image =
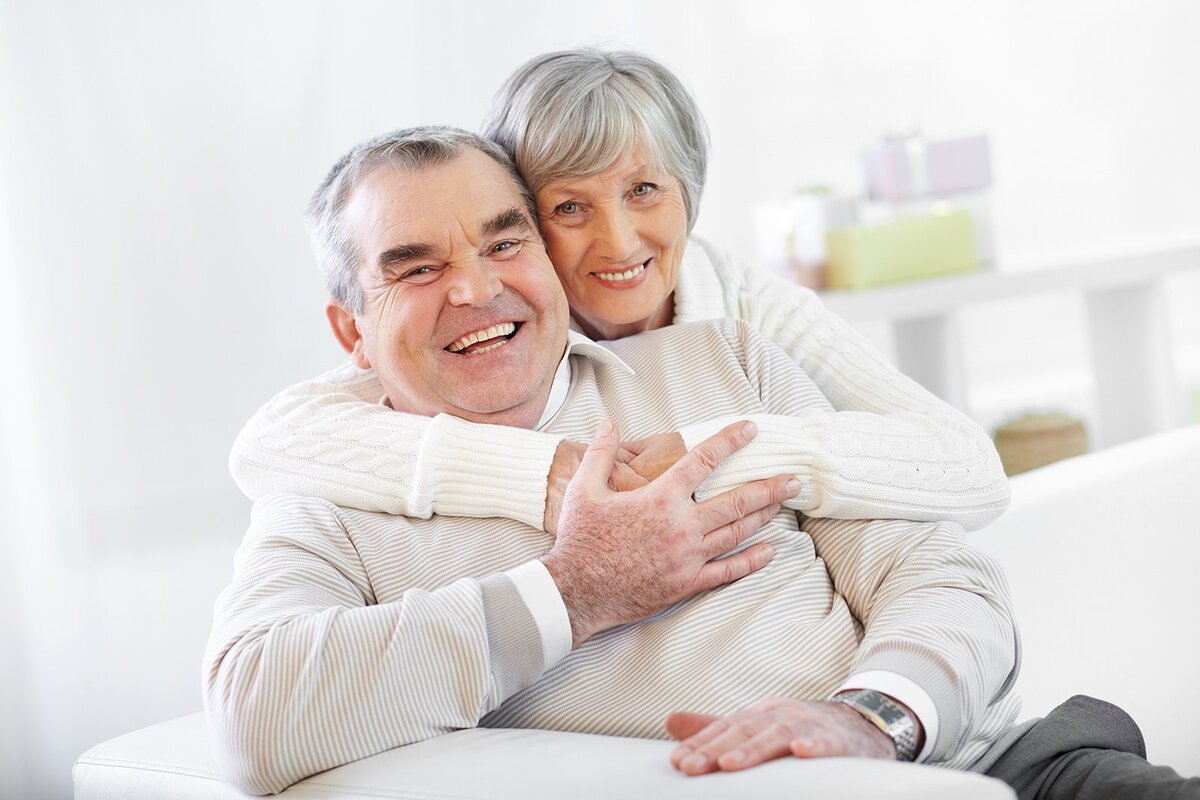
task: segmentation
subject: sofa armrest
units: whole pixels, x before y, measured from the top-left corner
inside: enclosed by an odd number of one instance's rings
[[[881,798],[1011,800],[1015,796],[1005,784],[977,775],[897,762],[842,759],[783,759],[740,773],[721,773],[689,779],[668,764],[671,742],[545,731],[476,728],[385,752],[314,776],[276,796],[283,798],[410,798],[416,800],[533,800],[569,798],[573,800],[652,797],[659,800],[712,800],[743,796],[766,800],[804,796],[834,800],[866,797]],[[246,796],[222,779],[210,746],[202,713],[151,726],[101,744],[84,753],[74,765],[75,800],[160,800],[167,797],[191,800],[244,800]]]
[[[1170,765],[1185,775],[1200,774],[1200,755],[1192,722],[1178,712],[1180,692],[1194,692],[1200,653],[1200,578],[1200,426],[1189,426],[1046,466],[1012,478],[1012,506],[1001,519],[966,540],[998,558],[1008,577],[1023,643],[1023,663],[1016,689],[1025,701],[1028,716],[1042,715],[1073,694],[1085,693],[1113,702],[1128,711],[1144,731],[1150,761]]]

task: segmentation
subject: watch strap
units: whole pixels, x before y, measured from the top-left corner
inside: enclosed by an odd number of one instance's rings
[[[914,716],[903,706],[888,696],[876,691],[855,689],[841,692],[833,697],[833,701],[848,705],[890,737],[895,744],[897,760],[910,762],[916,759],[916,722]]]

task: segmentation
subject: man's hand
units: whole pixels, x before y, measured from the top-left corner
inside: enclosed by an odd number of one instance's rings
[[[672,713],[665,722],[668,733],[682,743],[670,755],[672,765],[687,775],[698,775],[718,770],[731,771],[748,768],[789,754],[803,758],[843,756],[896,759],[896,750],[892,739],[848,705],[829,701],[804,701],[782,698],[765,699],[746,709],[721,717],[683,712]]]
[[[584,456],[575,477],[566,488],[556,544],[542,559],[558,587],[568,610],[575,645],[603,630],[641,619],[697,593],[738,579],[766,565],[774,554],[767,544],[758,544],[719,560],[778,512],[781,502],[799,493],[800,484],[792,475],[750,483],[698,504],[691,495],[723,459],[752,439],[756,431],[751,423],[735,423],[699,445],[648,486],[628,492],[614,492],[607,483],[620,446],[613,425],[604,422]]]

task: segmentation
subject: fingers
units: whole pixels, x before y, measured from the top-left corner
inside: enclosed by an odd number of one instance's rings
[[[771,478],[748,483],[697,504],[697,511],[702,529],[715,532],[718,528],[727,525],[773,504],[779,504],[800,494],[801,482],[792,475],[779,475]]]
[[[583,486],[597,487],[606,485],[616,460],[619,443],[615,428],[610,421],[603,421],[598,427],[592,442],[588,446],[575,473],[576,479],[581,480]]]
[[[614,466],[608,480],[609,487],[614,491],[630,491],[647,485],[648,481],[641,475],[628,465],[619,461]]]
[[[719,769],[729,771],[748,768],[790,754],[791,733],[786,727],[772,720],[772,715],[741,712],[706,726],[701,732],[685,740],[671,755],[672,764],[685,774],[698,775]]]
[[[782,505],[775,503],[707,534],[703,540],[704,554],[710,561],[735,548],[746,538],[765,525],[780,511]]]
[[[842,746],[836,746],[829,738],[816,735],[808,734],[793,739],[789,744],[789,750],[794,756],[802,758],[822,758],[843,755],[846,748]]]
[[[768,544],[758,543],[725,558],[710,561],[699,569],[692,588],[693,593],[703,591],[733,582],[761,568],[771,561],[775,552]]]
[[[757,428],[752,422],[744,421],[727,426],[713,436],[703,441],[689,452],[665,473],[678,488],[692,494],[713,471],[722,460],[752,440],[757,433]]]
[[[668,715],[665,723],[668,734],[676,740],[683,740],[696,734],[717,719],[715,715],[700,714],[691,712],[676,712]]]

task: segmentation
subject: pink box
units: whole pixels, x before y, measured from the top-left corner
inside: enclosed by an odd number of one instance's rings
[[[950,139],[928,140],[919,135],[887,139],[867,149],[864,153],[869,195],[872,199],[892,201],[931,196],[942,196],[987,188],[991,183],[990,145],[987,135],[980,134]]]

